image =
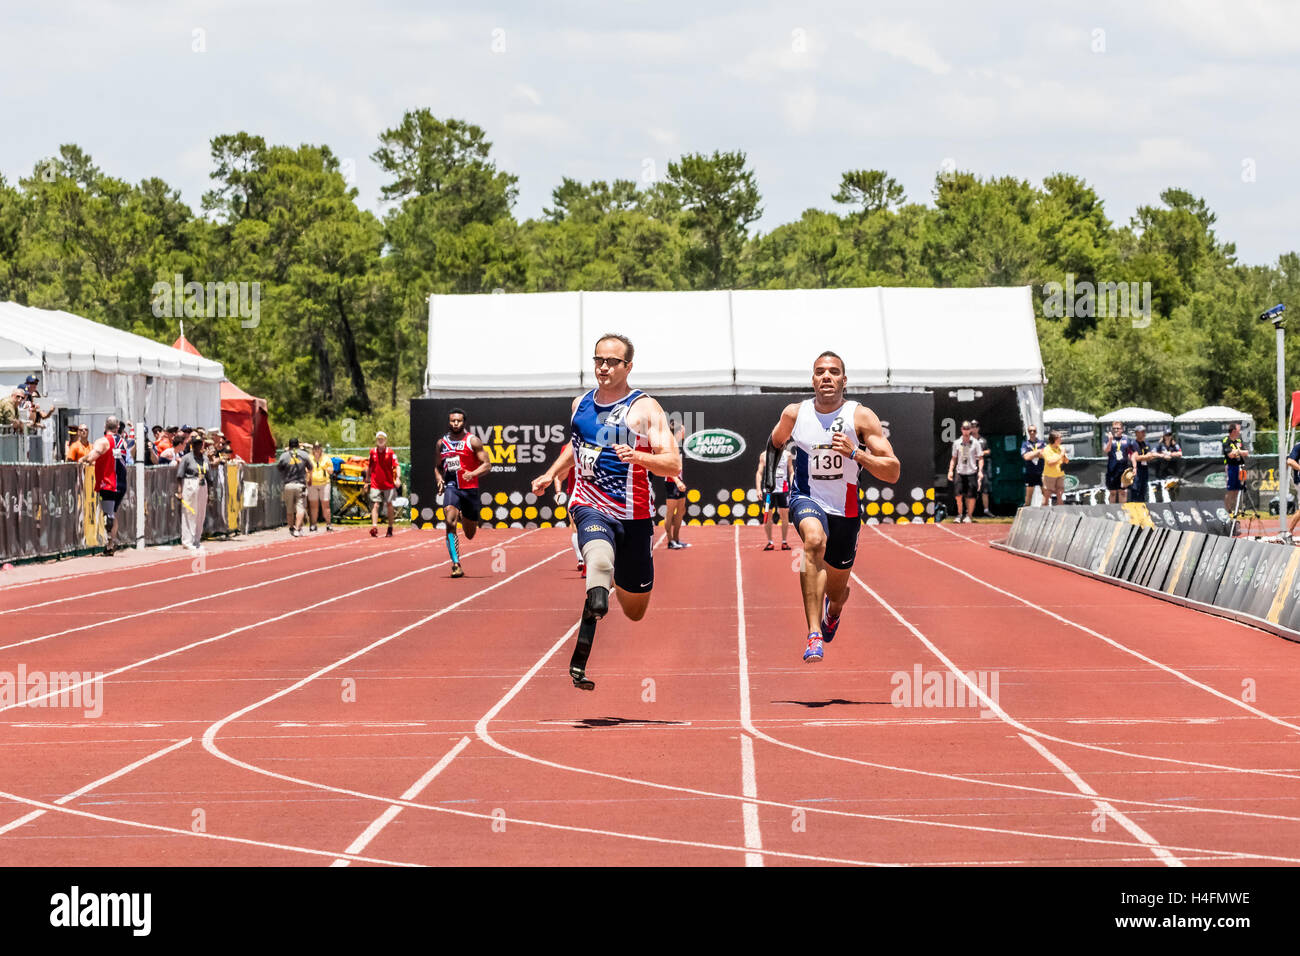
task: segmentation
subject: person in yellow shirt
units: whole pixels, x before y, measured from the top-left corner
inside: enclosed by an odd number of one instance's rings
[[[324,529],[328,532],[332,532],[331,498],[331,481],[334,465],[332,458],[324,454],[321,443],[315,442],[309,462],[309,485],[307,491],[307,507],[311,532],[318,531],[318,521],[322,511],[326,524]]]
[[[1070,459],[1060,445],[1061,433],[1057,431],[1051,431],[1049,435],[1049,444],[1041,451],[1044,464],[1043,475],[1043,492],[1047,505],[1061,505],[1064,486],[1064,465],[1069,463]]]

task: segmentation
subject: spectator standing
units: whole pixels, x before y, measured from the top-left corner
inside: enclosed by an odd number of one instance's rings
[[[290,439],[287,450],[283,453],[277,462],[277,467],[284,481],[283,498],[291,536],[300,536],[305,510],[305,492],[309,462],[308,456],[301,452],[299,440],[295,437]]]
[[[1228,435],[1222,440],[1223,459],[1226,472],[1226,487],[1224,502],[1229,514],[1235,514],[1241,493],[1244,486],[1246,467],[1248,455],[1244,448],[1244,444],[1240,436],[1241,429],[1240,424],[1235,423],[1230,427]]]
[[[189,550],[200,550],[206,518],[209,490],[213,481],[212,464],[208,458],[204,444],[196,441],[192,443],[192,449],[176,463],[177,497],[181,502],[181,544]]]
[[[386,432],[381,431],[376,434],[376,446],[370,450],[366,473],[370,486],[370,498],[372,505],[372,520],[371,537],[377,537],[380,503],[386,505],[388,526],[386,536],[392,538],[394,522],[394,508],[393,501],[398,484],[399,464],[396,454],[387,444]]]
[[[992,517],[990,505],[991,475],[991,451],[988,440],[982,438],[979,421],[972,418],[971,423],[971,430],[972,440],[980,444],[980,468],[977,484],[981,499],[984,517]]]
[[[1135,437],[1132,443],[1131,466],[1134,470],[1134,480],[1128,491],[1128,500],[1135,502],[1146,502],[1148,498],[1149,466],[1150,461],[1157,457],[1157,452],[1150,447],[1146,441],[1145,425],[1136,425],[1135,430]]]
[[[690,547],[689,543],[683,543],[680,539],[680,530],[687,507],[686,497],[687,487],[683,480],[682,474],[680,471],[676,476],[665,479],[665,518],[664,523],[667,540],[666,547],[673,550],[681,549]],[[685,436],[685,427],[679,422],[675,427],[674,434],[680,448]]]
[[[962,437],[953,443],[952,455],[948,472],[948,479],[951,485],[955,481],[954,490],[957,512],[956,523],[970,523],[979,486],[979,472],[981,464],[981,445],[972,438],[972,422],[964,421],[961,427]]]
[[[1108,504],[1124,503],[1126,499],[1126,490],[1122,483],[1124,473],[1129,467],[1132,454],[1132,442],[1124,436],[1122,422],[1116,421],[1111,423],[1111,431],[1107,434],[1103,447],[1103,456],[1107,458],[1105,485],[1108,491]]]
[[[77,462],[89,455],[92,447],[89,437],[89,427],[85,425],[78,425],[76,432],[76,438],[67,445],[65,457],[68,462]]]
[[[1043,489],[1046,505],[1061,505],[1065,478],[1063,466],[1069,463],[1069,458],[1060,444],[1061,433],[1054,430],[1049,433],[1048,443],[1042,450],[1043,472]]]
[[[1031,424],[1027,429],[1027,439],[1021,444],[1020,454],[1024,462],[1022,474],[1025,487],[1025,506],[1031,505],[1035,489],[1042,487],[1044,465],[1042,453],[1047,443],[1038,438],[1037,427]]]
[[[334,464],[333,459],[325,455],[321,443],[316,441],[313,446],[309,467],[309,482],[307,500],[309,527],[312,532],[317,531],[319,519],[323,513],[326,532],[332,532],[331,493],[331,482]]]

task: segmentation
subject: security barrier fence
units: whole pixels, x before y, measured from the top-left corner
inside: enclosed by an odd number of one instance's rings
[[[104,522],[98,495],[94,493],[93,470],[71,462],[51,465],[0,464],[0,562],[72,555],[105,547]],[[209,488],[204,537],[220,537],[284,526],[283,481],[274,465],[229,464],[218,468]],[[118,547],[175,543],[180,539],[181,503],[175,496],[178,487],[173,466],[130,466],[125,494],[117,510],[115,538]],[[143,522],[141,526],[141,497],[143,501]]]
[[[1300,640],[1300,548],[1271,542],[1226,536],[1227,527],[1216,514],[1216,527],[1202,514],[1202,528],[1191,527],[1193,519],[1167,507],[1138,504],[1116,506],[1020,508],[1006,540],[993,547],[1052,563],[1135,590],[1263,628],[1293,640]]]

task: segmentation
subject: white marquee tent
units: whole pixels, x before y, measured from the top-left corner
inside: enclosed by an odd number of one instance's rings
[[[627,335],[635,345],[634,385],[662,393],[754,393],[763,388],[808,389],[814,358],[828,347],[844,357],[851,386],[893,389],[1015,386],[1023,419],[1041,424],[1044,375],[1029,287],[963,289],[875,288],[693,292],[587,292],[431,296],[425,397],[574,395],[594,385],[590,357],[598,336],[609,331]]]
[[[0,302],[0,385],[8,389],[33,373],[41,379],[41,394],[58,407],[76,410],[77,419],[92,425],[92,436],[101,432],[104,419],[111,414],[124,415],[131,422],[220,427],[220,384],[225,375],[221,364],[63,311],[37,309],[9,302]]]

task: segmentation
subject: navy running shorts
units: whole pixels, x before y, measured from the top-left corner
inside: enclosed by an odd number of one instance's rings
[[[675,483],[670,479],[665,479],[665,500],[683,499],[687,496],[685,491],[679,491]]]
[[[801,522],[808,518],[815,518],[820,522],[826,535],[826,545],[824,561],[827,566],[842,570],[851,569],[854,563],[861,524],[860,518],[829,515],[810,497],[792,493],[790,497],[789,520],[802,537]]]
[[[449,508],[455,508],[459,510],[462,521],[469,523],[476,523],[480,520],[478,498],[479,493],[478,489],[461,490],[453,483],[446,483],[444,490],[444,511]]]
[[[614,584],[625,592],[639,594],[651,591],[654,583],[654,571],[652,555],[654,524],[653,519],[615,519],[588,506],[578,505],[571,513],[580,549],[590,540],[601,538],[608,541],[614,549]]]

